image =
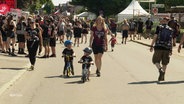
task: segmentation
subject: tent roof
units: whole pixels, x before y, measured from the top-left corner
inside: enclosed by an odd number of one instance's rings
[[[87,17],[89,14],[89,12],[83,12],[77,15],[79,17]]]
[[[137,0],[132,0],[132,1],[129,5],[128,7],[118,14],[118,15],[121,14],[119,15],[128,14],[133,16],[134,13],[134,16],[145,15],[151,15],[142,8]]]

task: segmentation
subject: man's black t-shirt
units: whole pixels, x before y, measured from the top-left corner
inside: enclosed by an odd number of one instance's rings
[[[146,24],[146,29],[151,29],[153,24],[154,23],[150,20],[147,20],[145,24]]]
[[[49,25],[48,30],[48,35],[50,36],[54,36],[54,32],[55,26],[53,25]]]
[[[62,53],[64,55],[68,56],[73,56],[74,52],[73,49],[71,49],[65,48]],[[74,60],[73,59],[73,57],[70,57],[69,60],[70,61]],[[64,61],[65,59],[65,63],[67,61],[67,57],[65,57]]]
[[[45,38],[49,38],[49,36],[48,32],[49,28],[46,24],[42,24],[41,27],[43,30],[42,37]]]

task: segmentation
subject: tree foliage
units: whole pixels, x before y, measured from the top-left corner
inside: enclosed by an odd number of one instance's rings
[[[88,9],[88,11],[95,12],[93,13],[99,14],[99,11],[102,10],[104,11],[104,13],[106,16],[115,15],[117,14],[128,6],[128,4],[133,0],[72,0],[71,4],[77,5],[81,5]],[[171,7],[172,6],[184,6],[184,0],[156,0],[157,2],[155,3],[160,4],[165,4],[165,8],[163,9],[158,9],[161,10],[163,12],[168,11]],[[143,8],[145,9],[149,9],[149,3],[140,3]],[[153,4],[152,2],[151,4]]]
[[[45,10],[47,14],[51,14],[54,9],[54,5],[52,1],[50,0],[48,1],[47,1],[43,9]]]
[[[96,13],[98,15],[101,10],[105,13],[103,14],[107,16],[113,15],[116,15],[117,14],[127,7],[128,5],[132,0],[72,0],[71,4],[77,5],[81,5],[88,9],[88,11]]]
[[[54,8],[54,4],[53,4],[52,0],[17,0],[17,7],[23,10],[27,10],[31,12],[32,13],[36,11],[36,10],[40,10],[43,4],[44,5],[45,3],[45,7],[42,9],[46,11],[46,13],[50,14]]]

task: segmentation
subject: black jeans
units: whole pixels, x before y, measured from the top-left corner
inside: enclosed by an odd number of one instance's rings
[[[29,56],[29,58],[31,65],[35,65],[36,59],[37,50],[38,50],[39,41],[27,41],[27,45]]]

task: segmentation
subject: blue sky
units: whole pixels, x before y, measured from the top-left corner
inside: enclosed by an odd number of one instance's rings
[[[54,4],[55,6],[56,4],[56,6],[60,4],[65,3],[68,1],[72,1],[70,0],[52,0]]]

